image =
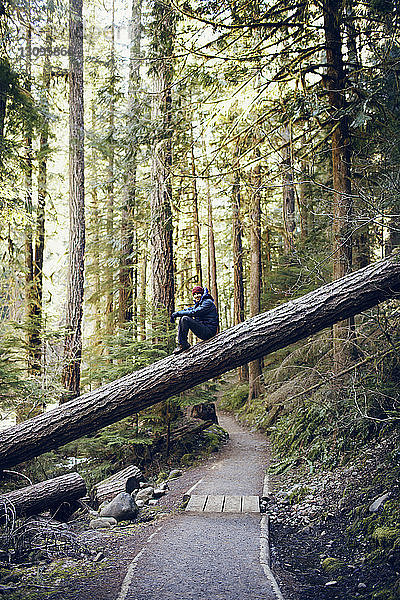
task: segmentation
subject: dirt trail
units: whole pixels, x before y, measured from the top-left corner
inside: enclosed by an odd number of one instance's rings
[[[276,594],[260,563],[260,528],[261,514],[199,514],[181,513],[169,519],[156,530],[129,568],[117,598],[119,600],[184,600],[227,600],[239,598],[243,600],[276,600]],[[195,494],[261,495],[263,487],[264,472],[268,459],[265,438],[241,427],[230,417],[223,416],[220,420],[222,426],[230,432],[230,440],[217,459],[199,470],[200,479],[196,482]],[[175,484],[182,489],[182,480]]]

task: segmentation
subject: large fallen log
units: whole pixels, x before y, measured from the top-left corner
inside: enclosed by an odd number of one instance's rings
[[[21,423],[0,433],[0,469],[14,465],[99,429],[214,377],[309,336],[334,324],[372,307],[385,300],[400,295],[400,260],[397,254],[379,261],[305,295],[252,318],[217,335],[210,340],[198,344],[182,354],[169,356],[155,363],[66,403],[59,407]]]
[[[104,501],[108,501],[114,498],[119,492],[126,492],[130,493],[139,487],[139,482],[145,480],[141,471],[136,465],[130,465],[96,484],[91,491],[90,495],[93,501],[99,506]]]
[[[73,502],[86,495],[86,484],[82,477],[77,473],[72,473],[64,475],[0,495],[0,516],[11,510],[15,510],[16,516],[28,516],[34,514],[38,514],[49,509],[55,509],[66,502]]]

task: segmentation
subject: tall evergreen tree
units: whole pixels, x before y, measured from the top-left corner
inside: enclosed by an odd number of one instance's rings
[[[84,114],[83,91],[83,33],[82,0],[70,0],[69,5],[69,210],[70,218],[69,241],[69,263],[66,308],[66,334],[64,344],[64,364],[62,374],[62,383],[67,392],[64,400],[80,395],[80,381],[82,346],[82,325],[84,286],[85,219],[84,200]]]
[[[164,310],[168,316],[174,311],[174,272],[173,249],[173,229],[171,203],[172,199],[172,152],[171,141],[173,130],[172,86],[173,76],[173,60],[176,29],[176,16],[172,3],[155,0],[153,6],[151,69],[153,81],[152,121],[155,127],[155,133],[152,151],[152,160],[151,175],[152,179],[151,202],[151,262],[152,296],[154,308],[158,313]]]

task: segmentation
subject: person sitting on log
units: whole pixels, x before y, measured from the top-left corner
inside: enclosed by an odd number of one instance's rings
[[[214,336],[218,331],[219,321],[217,309],[213,299],[206,288],[199,286],[195,286],[192,291],[193,297],[195,302],[194,306],[172,313],[171,318],[172,324],[178,316],[180,319],[178,329],[178,344],[173,353],[178,354],[190,348],[188,341],[188,333],[190,329],[196,336],[202,340],[207,340]]]

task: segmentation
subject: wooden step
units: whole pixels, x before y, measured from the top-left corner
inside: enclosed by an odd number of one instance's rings
[[[186,507],[186,511],[191,512],[234,513],[260,513],[259,496],[243,496],[235,495],[231,496],[223,495],[191,495],[188,503]]]

